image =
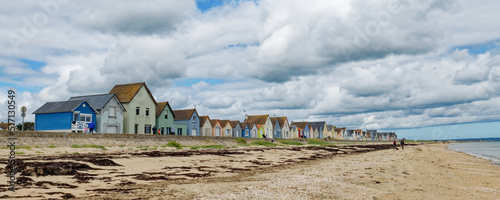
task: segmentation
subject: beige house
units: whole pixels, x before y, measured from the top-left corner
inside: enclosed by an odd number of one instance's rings
[[[232,135],[232,126],[230,122],[230,120],[220,120],[220,122],[222,129],[222,136],[227,137],[231,137]]]
[[[125,109],[123,116],[123,133],[146,134],[152,134],[152,129],[155,125],[156,121],[156,107],[157,103],[154,98],[150,91],[144,82],[139,83],[133,83],[129,84],[115,85],[109,94],[115,94]]]
[[[212,127],[209,116],[200,116],[200,136],[212,136]]]
[[[268,138],[272,138],[273,134],[273,128],[274,128],[269,116],[270,115],[254,115],[252,116],[246,115],[244,123],[246,123],[246,122],[250,124],[255,123],[255,125],[262,125],[264,129],[264,132]]]

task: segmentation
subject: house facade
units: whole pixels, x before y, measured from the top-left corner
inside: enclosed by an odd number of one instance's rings
[[[298,137],[301,138],[310,138],[309,131],[309,127],[308,122],[293,122],[292,120],[291,124],[292,126],[296,126],[297,127]]]
[[[164,135],[170,135],[174,134],[175,130],[173,129],[175,128],[174,123],[175,116],[171,107],[168,102],[158,102],[156,108],[156,125],[157,131],[159,134]],[[158,134],[158,133],[154,133],[154,134]]]
[[[255,115],[249,116],[251,115],[246,115],[245,118],[245,122],[252,123],[256,123],[254,124],[263,126],[264,133],[269,137],[267,138],[272,138],[273,125],[270,119],[269,115]]]
[[[125,110],[123,117],[123,133],[146,134],[152,134],[152,129],[156,124],[156,107],[157,103],[154,98],[147,86],[144,82],[141,83],[133,83],[129,84],[115,85],[109,94],[115,94],[118,98],[120,102],[123,106]]]
[[[182,135],[187,136],[188,134],[187,129],[188,131],[187,125],[183,123],[175,123],[174,121],[174,134],[177,135]]]
[[[192,136],[199,136],[200,121],[199,116],[196,110],[197,109],[184,109],[182,110],[174,110],[173,112],[174,116],[175,114],[174,123],[181,124],[185,124],[186,126],[186,131],[187,135]]]
[[[65,132],[83,132],[86,127],[87,127],[88,123],[93,122],[95,123],[97,110],[86,100],[84,99],[82,100],[63,101],[57,102],[48,102],[43,105],[32,113],[35,114],[35,131]]]
[[[86,99],[97,111],[95,120],[96,128],[96,132],[101,133],[123,133],[123,120],[125,109],[115,94],[100,94],[96,95],[80,96],[72,97],[67,101],[77,100],[81,100]]]
[[[242,137],[246,138],[250,138],[251,136],[251,129],[249,124],[247,123],[242,123],[244,122],[240,123],[241,128],[242,127],[241,131],[242,133]]]
[[[272,123],[274,128],[273,129],[273,138],[282,138],[282,132],[281,127],[279,123],[279,122],[276,117],[271,117],[270,119]]]
[[[227,137],[232,137],[232,127],[230,123],[229,124],[230,120],[219,120],[222,128],[222,136]]]
[[[213,119],[211,120],[210,121],[213,128],[212,127],[212,131],[213,135],[211,136],[218,136],[218,137],[222,136],[223,132],[222,134],[222,127],[219,120],[217,119]]]
[[[232,130],[232,136],[235,137],[242,137],[242,130],[241,123],[238,121],[230,121],[229,123],[231,124]]]
[[[313,122],[308,122],[309,125],[312,125],[314,132],[314,138],[324,138],[327,136],[324,136],[324,132],[326,128],[326,122],[324,121],[315,121]]]
[[[200,136],[212,136],[212,128],[213,128],[211,124],[209,116],[200,116]]]

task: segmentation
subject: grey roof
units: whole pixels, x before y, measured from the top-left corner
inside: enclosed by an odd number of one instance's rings
[[[324,127],[326,123],[325,121],[319,121],[317,122],[308,122],[308,124],[313,126],[313,128],[318,128],[318,130],[323,131]]]
[[[92,104],[90,103],[86,100],[73,100],[71,101],[49,102],[46,103],[39,108],[35,111],[32,113],[34,114],[57,113],[64,112],[71,112],[73,111],[80,106],[83,102],[87,102],[94,111],[96,111]]]
[[[332,128],[335,126],[331,125],[327,125],[327,131],[331,131],[335,128]]]
[[[97,110],[102,110],[105,106],[111,99],[116,94],[98,94],[96,95],[78,96],[69,98],[69,101],[74,100],[80,100],[87,99],[92,105]],[[121,104],[119,100],[117,98],[117,101]],[[122,109],[124,109],[123,107],[122,105]]]

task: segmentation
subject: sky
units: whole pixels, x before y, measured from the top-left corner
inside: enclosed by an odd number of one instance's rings
[[[0,1],[0,121],[7,121],[8,90],[16,90],[16,105],[29,107],[25,121],[34,121],[33,111],[46,102],[66,100],[73,96],[108,93],[115,84],[146,82],[157,102],[168,101],[174,109],[196,108],[199,114],[221,119],[243,120],[245,115],[268,114],[272,116],[287,116],[290,121],[325,121],[329,124],[350,129],[376,129],[380,131],[394,131],[401,137],[409,139],[439,139],[481,137],[500,137],[500,19],[500,1],[490,0],[473,1],[457,0],[442,1],[438,0],[409,1],[399,0],[301,0],[181,0],[116,1],[108,0],[45,0],[33,1]],[[15,121],[21,121],[19,110]]]

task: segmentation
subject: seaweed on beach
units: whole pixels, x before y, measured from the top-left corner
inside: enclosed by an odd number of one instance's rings
[[[38,176],[61,175],[77,175],[78,171],[87,170],[97,170],[93,168],[86,164],[73,162],[25,162],[22,160],[17,160],[16,164],[15,162],[16,171],[26,176]],[[10,173],[11,167],[9,163],[6,167],[5,173]]]

